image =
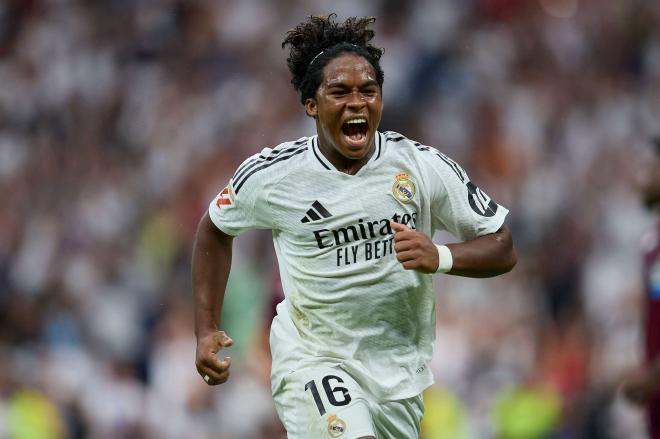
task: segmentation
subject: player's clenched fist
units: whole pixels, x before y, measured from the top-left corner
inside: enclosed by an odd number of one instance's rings
[[[394,237],[394,248],[397,260],[402,263],[403,267],[408,270],[414,270],[426,273],[435,273],[439,265],[439,257],[437,248],[429,237],[402,224],[390,221],[390,225],[395,234]]]
[[[224,331],[214,331],[198,337],[196,353],[196,369],[208,385],[217,385],[226,382],[229,376],[229,370],[231,363],[231,357],[226,357],[221,361],[216,354],[222,349],[233,345],[233,340],[226,335]]]

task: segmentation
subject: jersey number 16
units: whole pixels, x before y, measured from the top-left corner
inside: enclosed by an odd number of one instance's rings
[[[345,382],[339,377],[333,375],[329,375],[324,377],[321,381],[329,403],[334,406],[344,406],[350,403],[351,397],[347,388],[339,386],[331,387],[330,381],[334,380],[341,384]],[[315,402],[321,416],[325,414],[326,410],[319,394],[315,381],[313,380],[305,384],[305,391],[310,390]],[[338,400],[335,396],[338,392],[341,396],[341,400]]]

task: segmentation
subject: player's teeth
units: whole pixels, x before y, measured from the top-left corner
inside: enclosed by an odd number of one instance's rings
[[[366,119],[362,118],[358,119],[356,119],[350,120],[345,123],[349,124],[362,123],[366,123]]]

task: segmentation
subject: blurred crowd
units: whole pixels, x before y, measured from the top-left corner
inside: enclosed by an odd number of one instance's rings
[[[437,276],[437,340],[433,367],[437,383],[427,392],[423,439],[502,438],[644,438],[640,413],[617,398],[617,383],[640,362],[639,302],[643,291],[638,241],[653,219],[639,203],[634,181],[649,138],[660,129],[660,2],[576,0],[259,1],[255,0],[5,0],[0,3],[0,331],[0,438],[155,438],[280,439],[283,435],[270,398],[267,338],[274,305],[282,296],[269,232],[254,231],[238,238],[222,324],[234,340],[232,377],[227,385],[209,389],[195,372],[190,282],[191,246],[198,219],[243,159],[264,147],[315,133],[293,90],[280,44],[286,31],[311,14],[375,15],[376,45],[384,47],[385,107],[381,130],[393,130],[440,149],[463,165],[474,182],[511,211],[508,219],[519,253],[519,265],[506,276],[484,280]],[[440,233],[438,241],[454,239]]]

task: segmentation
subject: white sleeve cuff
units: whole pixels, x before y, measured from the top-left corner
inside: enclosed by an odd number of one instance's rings
[[[438,251],[439,259],[439,265],[435,273],[446,273],[450,271],[453,265],[453,258],[450,249],[445,245],[435,245]]]

